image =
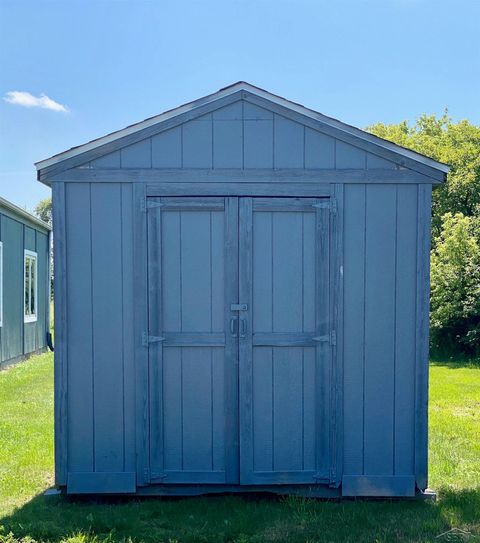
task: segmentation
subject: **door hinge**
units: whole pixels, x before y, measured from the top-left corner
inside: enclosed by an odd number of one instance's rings
[[[336,198],[332,197],[330,198],[315,204],[313,204],[313,207],[323,209],[330,209],[331,213],[336,213],[337,211],[337,203]]]
[[[141,199],[141,212],[145,212],[149,209],[162,207],[164,205],[163,203],[158,201],[152,200],[152,198],[145,197]]]
[[[148,335],[145,331],[142,334],[142,346],[143,346],[147,347],[150,343],[154,343],[161,342],[165,340],[165,338],[160,336],[152,336]]]
[[[159,472],[152,471],[150,474],[150,479],[152,480],[165,479],[167,476],[167,474]]]
[[[332,330],[328,335],[318,336],[312,338],[313,341],[320,342],[327,342],[331,344],[329,345],[336,345],[336,340],[337,342],[336,335],[336,331]]]

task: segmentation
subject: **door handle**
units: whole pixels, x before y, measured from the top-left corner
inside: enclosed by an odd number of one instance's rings
[[[245,338],[247,333],[247,319],[243,317],[241,317],[240,320],[240,338]]]
[[[238,337],[238,318],[237,316],[233,316],[230,318],[229,325],[230,333],[232,337]],[[237,325],[237,330],[236,327],[236,323]]]

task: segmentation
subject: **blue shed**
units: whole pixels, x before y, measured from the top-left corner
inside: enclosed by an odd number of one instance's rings
[[[56,348],[55,355],[56,484],[70,493],[131,493],[161,495],[264,490],[313,496],[411,496],[427,488],[427,448],[429,249],[432,186],[443,182],[449,167],[241,81],[214,93],[37,163],[38,179],[53,188],[55,259]]]
[[[49,330],[50,279],[49,266],[50,262],[49,249],[49,241],[50,229],[49,225],[0,196],[0,368],[18,362],[30,354],[44,352],[47,347],[47,334]]]

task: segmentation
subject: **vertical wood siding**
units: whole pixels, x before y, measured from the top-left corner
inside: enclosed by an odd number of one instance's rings
[[[66,185],[67,278],[68,352],[68,472],[120,472],[133,469],[135,461],[134,444],[133,338],[131,332],[133,325],[132,193],[131,186],[119,184],[73,184]]]
[[[397,167],[394,163],[272,112],[244,101],[239,101],[230,105],[166,131],[92,161],[89,166],[93,168],[171,168],[232,169],[270,168],[281,169],[324,169],[328,168],[347,169],[393,169]]]
[[[344,475],[391,476],[414,475],[414,431],[415,410],[414,395],[416,307],[417,233],[417,185],[345,185],[344,238]]]
[[[0,239],[3,243],[3,324],[0,328],[0,363],[31,353],[46,346],[47,316],[47,280],[49,259],[48,246],[48,236],[24,224],[19,220],[0,214]],[[24,323],[24,249],[37,252],[37,320],[29,323]]]

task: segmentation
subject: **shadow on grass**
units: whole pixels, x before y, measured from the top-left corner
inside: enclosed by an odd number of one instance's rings
[[[118,543],[130,540],[152,542],[210,542],[259,543],[264,541],[313,542],[334,541],[369,542],[410,541],[420,542],[463,541],[464,536],[451,533],[438,540],[437,536],[455,527],[470,532],[469,541],[477,541],[480,536],[480,489],[459,491],[441,490],[438,502],[389,500],[377,501],[324,501],[295,498],[278,498],[270,496],[225,496],[186,498],[141,498],[90,498],[74,499],[61,496],[49,497],[39,495],[9,516],[0,519],[0,539],[13,543],[21,539],[56,542],[67,541],[83,543],[96,542]]]

